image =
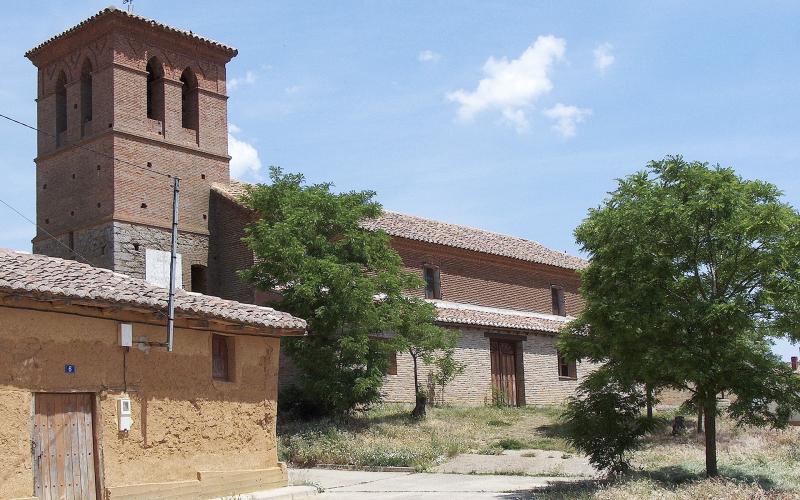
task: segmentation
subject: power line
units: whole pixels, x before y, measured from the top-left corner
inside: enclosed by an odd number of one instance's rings
[[[168,174],[143,166],[137,164],[85,146],[75,144],[74,147],[85,150],[106,158],[112,159],[113,161],[128,165],[155,174],[169,178],[173,178],[172,174]],[[18,120],[1,113],[0,112],[0,117],[14,123],[35,131],[40,134],[57,139],[56,135],[41,130],[31,125]]]
[[[81,258],[88,264],[94,267],[98,267],[83,255],[64,243],[42,227],[11,205],[2,199],[0,199],[0,202],[30,223],[39,230],[46,234],[53,240],[65,248],[71,253]]]

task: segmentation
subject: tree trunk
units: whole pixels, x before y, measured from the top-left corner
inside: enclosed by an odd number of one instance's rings
[[[716,441],[716,409],[717,403],[715,394],[705,401],[705,436],[706,458],[706,473],[708,477],[715,477],[719,475],[717,464]]]
[[[423,419],[426,415],[426,407],[427,399],[424,394],[421,394],[419,390],[418,375],[418,368],[417,357],[415,353],[411,352],[413,362],[414,372],[415,398],[415,406],[411,414],[412,418],[417,419]]]
[[[414,376],[415,395],[419,392],[418,375],[417,359],[416,355],[412,352],[411,354],[413,362]]]
[[[647,418],[652,420],[653,416],[653,391],[650,386],[646,386],[646,398]]]
[[[705,408],[701,407],[698,410],[697,417],[696,432],[699,436],[699,434],[703,434],[704,430],[703,422],[704,414],[704,409]]]

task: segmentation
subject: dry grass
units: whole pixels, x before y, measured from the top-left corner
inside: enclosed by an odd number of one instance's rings
[[[507,409],[490,407],[470,408],[432,408],[425,421],[417,422],[408,419],[409,407],[387,406],[375,408],[346,420],[278,423],[279,458],[299,466],[328,463],[364,466],[408,466],[424,470],[458,453],[498,454],[502,451],[501,445],[518,442],[522,448],[547,449],[575,453],[562,438],[557,420],[560,410],[556,408],[535,408]],[[718,458],[722,479],[710,480],[704,477],[704,447],[702,439],[689,430],[684,436],[672,437],[668,427],[649,437],[643,448],[634,454],[633,464],[636,470],[627,478],[612,482],[593,482],[559,485],[529,493],[537,498],[652,499],[723,499],[800,498],[800,427],[779,431],[754,428],[740,428],[723,419],[718,424]],[[692,430],[692,422],[687,419],[687,426]]]
[[[712,480],[705,477],[705,452],[703,436],[691,430],[682,436],[673,437],[668,429],[664,429],[649,437],[643,447],[634,454],[633,464],[636,469],[630,476],[618,481],[555,486],[547,490],[536,492],[536,498],[581,498],[606,500],[615,499],[788,499],[800,498],[800,428],[792,428],[782,431],[749,427],[737,427],[730,420],[722,419],[718,422],[718,460],[721,478]],[[689,429],[693,429],[693,422],[687,422]]]
[[[387,405],[378,407],[344,420],[332,420],[326,419],[307,422],[284,422],[278,424],[279,454],[282,459],[299,466],[309,466],[322,463],[343,464],[366,466],[408,466],[423,470],[459,453],[500,454],[504,446],[573,451],[561,437],[549,435],[547,429],[558,415],[558,409],[530,407],[519,409],[487,407],[469,408],[430,408],[426,419],[420,422],[409,419],[410,407]]]

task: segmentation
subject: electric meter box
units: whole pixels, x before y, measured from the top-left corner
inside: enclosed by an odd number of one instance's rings
[[[119,431],[126,432],[130,430],[132,423],[132,418],[131,403],[130,399],[126,398],[119,398],[117,402],[118,417]]]

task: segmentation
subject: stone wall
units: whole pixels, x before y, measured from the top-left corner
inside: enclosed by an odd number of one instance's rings
[[[590,363],[578,363],[577,368],[577,379],[559,377],[554,336],[528,334],[521,343],[524,374],[524,387],[523,404],[534,405],[555,405],[563,403],[564,399],[573,394],[576,387],[596,366]],[[434,388],[436,401],[454,405],[479,405],[492,403],[490,340],[491,331],[476,329],[461,329],[461,337],[454,353],[455,359],[467,365],[467,369],[442,390],[439,386]],[[397,353],[397,375],[386,375],[383,390],[385,402],[413,403],[414,399],[413,378],[413,361],[408,353]],[[421,384],[430,394],[431,386],[429,379],[430,367],[422,366],[419,372]]]
[[[66,259],[81,261],[97,267],[102,267],[108,269],[113,269],[113,226],[109,223],[98,226],[73,230],[71,236],[69,232],[60,234],[54,238],[47,237],[33,241],[33,252],[39,254]],[[71,244],[74,252],[68,250]],[[77,252],[80,256],[73,253]]]
[[[171,232],[160,228],[117,222],[113,222],[114,270],[133,277],[145,279],[145,256],[147,248],[155,249],[163,251],[170,251],[171,245]],[[182,273],[184,289],[191,291],[191,266],[195,264],[207,266],[209,239],[207,235],[179,232],[178,243],[178,252],[182,257]]]

